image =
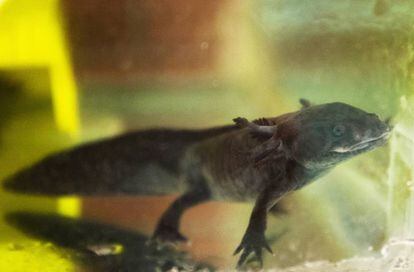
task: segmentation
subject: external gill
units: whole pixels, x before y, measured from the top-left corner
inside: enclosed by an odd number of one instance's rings
[[[271,161],[274,161],[279,159],[285,157],[284,153],[281,151],[283,150],[282,145],[282,141],[280,140],[276,140],[272,138],[260,145],[255,148],[252,153],[255,168],[258,168],[262,166]]]
[[[240,117],[238,117],[234,119],[233,120],[237,126],[238,125],[241,128],[246,128],[250,129],[253,134],[257,134],[259,136],[265,136],[269,137],[273,136],[276,131],[277,131],[277,127],[276,125],[272,126],[266,126],[257,124],[253,122],[248,121],[246,118]]]
[[[282,151],[282,140],[275,138],[275,134],[277,131],[277,125],[260,125],[249,121],[245,118],[239,117],[232,120],[241,128],[248,128],[251,132],[252,136],[266,137],[267,140],[253,149],[251,152],[251,156],[255,167],[258,168],[266,164],[267,162],[276,160],[283,157],[284,155]]]

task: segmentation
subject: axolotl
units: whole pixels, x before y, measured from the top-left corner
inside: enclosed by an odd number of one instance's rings
[[[181,194],[162,215],[152,237],[153,241],[170,242],[178,242],[188,240],[179,231],[181,217],[187,209],[209,200],[247,202],[255,203],[244,235],[234,254],[242,253],[237,266],[243,266],[248,256],[252,254],[262,263],[262,250],[272,251],[265,238],[265,234],[268,211],[282,198],[289,193],[300,189],[328,172],[340,163],[357,155],[371,150],[386,143],[391,131],[390,126],[373,113],[368,113],[358,108],[339,102],[316,105],[312,105],[306,100],[301,100],[302,106],[300,110],[269,118],[262,118],[252,121],[240,117],[235,119],[232,125],[196,130],[170,129],[153,129],[133,132],[83,145],[51,155],[8,178],[4,184],[5,188],[17,192],[54,195],[162,195],[176,193]]]

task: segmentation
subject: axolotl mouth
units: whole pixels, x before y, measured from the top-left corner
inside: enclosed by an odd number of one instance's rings
[[[359,152],[371,149],[378,146],[385,144],[390,135],[391,131],[391,127],[387,127],[387,129],[380,135],[376,137],[366,139],[360,142],[348,147],[338,147],[333,150],[333,152],[338,153],[348,153]]]

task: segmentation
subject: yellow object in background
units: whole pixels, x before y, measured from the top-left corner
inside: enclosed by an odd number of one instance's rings
[[[60,14],[60,2],[56,0],[44,0],[40,1],[30,0],[3,0],[0,4],[0,69],[39,68],[45,68],[49,71],[51,91],[55,121],[58,128],[75,138],[79,133],[79,118],[76,83],[74,78]],[[65,199],[58,201],[58,210],[67,215],[74,216],[80,215],[79,201],[73,198]]]
[[[39,68],[45,68],[49,70],[51,88],[55,119],[57,125],[60,130],[68,133],[74,137],[79,133],[79,122],[76,86],[65,39],[63,27],[60,14],[59,4],[59,0],[44,0],[40,1],[30,0],[4,0],[0,2],[0,69]]]
[[[42,90],[35,86],[27,88],[36,96],[43,95],[52,96],[54,119],[58,129],[68,134],[75,139],[79,134],[79,119],[77,90],[65,36],[60,10],[60,0],[0,0],[0,70],[9,71],[15,71],[35,69],[47,70],[49,78],[49,88]],[[2,257],[0,264],[0,271],[29,271],[45,271],[47,266],[47,271],[73,271],[71,261],[63,258],[51,247],[44,247],[42,243],[32,242],[22,238],[18,240],[26,246],[13,247],[5,243],[0,243],[0,250]],[[76,198],[63,198],[57,201],[57,212],[70,216],[80,216],[80,201]],[[26,85],[37,84],[36,80],[29,78],[22,78]],[[26,76],[31,77],[30,73]]]
[[[28,271],[33,272],[42,272],[46,271],[51,272],[55,271],[66,272],[74,271],[74,267],[69,258],[50,243],[44,243],[33,241],[26,241],[23,243],[18,243],[0,244],[0,253],[2,257],[0,259],[0,270],[6,272],[24,272]]]

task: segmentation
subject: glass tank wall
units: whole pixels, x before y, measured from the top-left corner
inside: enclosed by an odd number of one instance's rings
[[[229,0],[222,1],[182,0],[172,2],[131,0],[113,1],[81,0],[0,0],[0,179],[4,178],[50,153],[88,142],[134,130],[158,127],[201,128],[232,123],[233,118],[240,116],[250,119],[274,116],[300,109],[299,98],[306,98],[313,104],[343,102],[379,115],[382,120],[389,119],[393,127],[392,135],[386,145],[341,164],[327,175],[308,186],[282,199],[283,213],[269,213],[266,236],[275,255],[264,253],[264,268],[280,271],[414,271],[414,172],[414,97],[413,93],[414,57],[414,5],[410,1],[372,0],[316,1],[278,0],[243,1]],[[192,243],[153,252],[146,244],[160,216],[177,195],[165,196],[51,197],[14,194],[1,190],[0,253],[0,271],[118,271],[144,271],[167,270],[175,267],[186,270],[233,270],[238,258],[231,255],[244,235],[253,203],[210,202],[198,206],[183,214],[182,230]]]

